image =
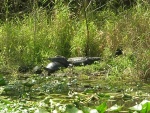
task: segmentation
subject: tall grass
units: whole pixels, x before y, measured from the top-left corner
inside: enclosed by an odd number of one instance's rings
[[[150,20],[149,18],[150,14],[148,10],[150,9],[149,3],[148,5],[147,3],[145,4],[137,3],[137,4],[135,7],[125,11],[121,13],[117,16],[116,20],[112,21],[112,19],[106,22],[105,27],[106,25],[105,29],[107,34],[106,39],[107,46],[105,47],[110,47],[109,49],[113,50],[112,51],[116,50],[116,48],[120,46],[123,47],[125,54],[128,55],[134,56],[134,60],[135,62],[134,67],[137,71],[137,74],[143,74],[143,76],[148,69],[149,71],[150,65],[150,33],[149,29],[150,29],[149,23],[150,25]]]
[[[88,48],[89,56],[103,56],[104,58],[111,55],[118,47],[122,47],[124,51],[125,55],[129,55],[134,56],[136,62],[135,65],[136,69],[144,71],[141,73],[143,73],[149,68],[150,62],[150,26],[150,13],[149,11],[150,7],[148,3],[137,3],[137,5],[127,10],[124,10],[116,14],[113,10],[107,9],[100,11],[93,12],[89,10],[87,12],[87,20],[85,20],[84,16],[80,16],[80,18],[74,15],[74,18],[72,18],[72,13],[69,9],[68,5],[64,4],[61,2],[55,6],[53,11],[49,15],[45,9],[34,9],[37,13],[32,12],[31,14],[25,15],[22,19],[15,17],[11,20],[6,21],[1,23],[0,30],[0,37],[1,53],[0,62],[4,64],[33,64],[42,63],[44,58],[57,55],[62,55],[67,57],[74,56],[85,56],[88,42]],[[89,35],[87,39],[87,25],[88,24]],[[110,54],[106,53],[110,52]]]

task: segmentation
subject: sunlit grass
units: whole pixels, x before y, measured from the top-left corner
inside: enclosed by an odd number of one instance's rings
[[[34,64],[39,64],[43,63],[43,59],[52,56],[58,55],[62,55],[66,57],[81,56],[85,56],[87,50],[85,49],[89,49],[88,51],[90,56],[101,56],[107,63],[113,55],[116,49],[120,47],[124,49],[124,55],[127,56],[123,62],[118,59],[114,61],[113,59],[111,62],[113,66],[112,69],[113,71],[116,65],[117,66],[117,70],[114,74],[121,72],[121,71],[117,71],[123,67],[122,66],[127,64],[131,57],[135,59],[130,61],[135,70],[138,70],[139,73],[144,75],[145,72],[149,69],[150,53],[150,39],[149,33],[150,25],[149,27],[150,22],[149,15],[150,17],[149,9],[149,5],[145,3],[137,3],[137,5],[132,8],[123,11],[116,14],[110,9],[106,9],[103,11],[98,11],[93,14],[96,16],[91,18],[90,12],[91,11],[87,12],[87,17],[89,29],[89,38],[87,38],[87,34],[86,27],[85,18],[81,16],[80,18],[77,17],[71,18],[71,13],[67,5],[59,4],[62,7],[56,6],[52,13],[48,15],[45,9],[35,9],[35,11],[28,15],[24,15],[23,20],[15,17],[11,20],[6,21],[1,23],[0,32],[0,48],[1,52],[0,63],[6,65],[10,65],[15,64],[19,65]],[[87,48],[87,42],[89,47]]]

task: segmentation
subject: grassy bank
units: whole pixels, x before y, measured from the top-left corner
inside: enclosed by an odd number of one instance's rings
[[[132,67],[134,71],[138,74],[145,76],[148,71],[149,73],[150,59],[150,18],[149,20],[150,15],[149,8],[150,10],[150,5],[146,3],[137,3],[137,5],[127,10],[119,9],[117,14],[112,10],[108,8],[102,11],[98,11],[92,12],[91,8],[83,12],[81,11],[77,16],[71,13],[68,7],[64,4],[60,4],[54,8],[51,14],[47,14],[46,10],[42,9],[37,9],[35,8],[33,12],[29,14],[25,14],[22,19],[15,17],[9,21],[9,19],[4,22],[0,22],[0,58],[1,68],[8,67],[12,68],[14,65],[35,64],[39,64],[44,63],[44,59],[48,57],[58,55],[62,55],[67,57],[80,56],[85,56],[88,52],[88,56],[101,56],[107,63],[111,62],[114,67],[118,65],[126,65],[128,68],[128,61],[132,62]],[[124,51],[124,55],[121,60],[111,60],[113,55],[115,51],[118,47],[122,47]],[[125,58],[127,61],[122,62]],[[85,17],[84,12],[86,15]]]

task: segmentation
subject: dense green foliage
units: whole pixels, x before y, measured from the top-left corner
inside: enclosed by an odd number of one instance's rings
[[[48,15],[48,11],[45,9],[36,7],[36,2],[31,13],[24,13],[23,17],[21,18],[17,16],[10,18],[6,16],[6,21],[1,21],[0,34],[0,45],[1,55],[0,59],[1,67],[8,66],[17,64],[22,65],[42,63],[44,58],[56,55],[62,55],[67,57],[74,56],[102,56],[105,60],[113,56],[114,51],[119,47],[123,48],[125,55],[132,58],[135,66],[140,74],[144,74],[149,68],[150,55],[150,51],[149,47],[150,43],[149,32],[150,27],[149,25],[150,21],[149,17],[150,15],[149,11],[150,5],[146,2],[138,2],[135,6],[125,10],[121,7],[117,9],[118,14],[111,8],[107,7],[103,10],[93,11],[95,7],[91,4],[85,5],[86,10],[81,10],[75,15],[65,3],[61,1],[55,5],[53,10]],[[5,14],[10,13],[6,11]]]

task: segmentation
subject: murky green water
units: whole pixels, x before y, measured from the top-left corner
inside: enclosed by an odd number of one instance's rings
[[[20,78],[15,80],[16,81],[11,81],[11,83],[13,87],[8,88],[8,92],[5,90],[2,94],[5,98],[16,97],[13,99],[24,98],[29,98],[30,101],[40,101],[44,100],[45,101],[49,104],[49,100],[52,100],[57,103],[64,104],[73,104],[71,103],[77,104],[77,103],[83,106],[86,106],[91,107],[99,105],[104,102],[106,102],[108,108],[116,104],[123,107],[121,112],[127,112],[128,108],[135,105],[139,103],[143,100],[146,99],[146,100],[150,100],[150,84],[139,80],[131,80],[119,79],[115,80],[114,78],[112,79],[108,79],[107,80],[105,76],[88,76],[84,75],[72,76],[47,76],[49,77],[33,75],[26,79],[20,80]]]

